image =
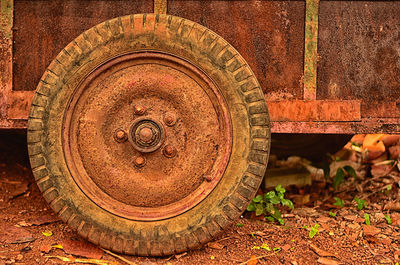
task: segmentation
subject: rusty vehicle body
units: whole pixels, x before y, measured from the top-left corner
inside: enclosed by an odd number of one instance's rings
[[[121,253],[146,256],[166,256],[197,248],[213,239],[241,215],[257,192],[265,176],[271,144],[271,133],[319,134],[400,133],[400,5],[394,1],[381,2],[365,1],[350,2],[309,0],[301,1],[251,0],[247,1],[181,0],[78,0],[1,0],[0,23],[0,129],[27,129],[27,143],[32,172],[44,197],[61,219],[84,238],[107,249]]]
[[[102,21],[118,16],[137,13],[149,13],[167,7],[168,14],[184,17],[204,25],[219,34],[234,46],[246,60],[255,73],[264,92],[271,118],[271,132],[276,133],[338,133],[345,134],[381,132],[400,133],[400,15],[400,4],[395,1],[380,2],[368,1],[358,1],[354,2],[309,0],[305,1],[182,1],[178,0],[156,1],[156,6],[149,0],[135,1],[73,1],[41,1],[1,0],[0,23],[0,129],[26,128],[29,109],[35,88],[44,70],[59,51],[75,37],[85,30]]]

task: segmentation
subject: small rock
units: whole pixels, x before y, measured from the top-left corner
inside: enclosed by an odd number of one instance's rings
[[[16,260],[22,260],[23,259],[23,255],[22,254],[18,254],[16,258]]]

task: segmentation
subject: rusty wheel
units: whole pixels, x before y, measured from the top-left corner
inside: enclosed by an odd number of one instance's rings
[[[198,247],[210,240],[242,213],[259,186],[265,171],[269,150],[269,124],[267,110],[258,82],[242,57],[218,35],[193,22],[172,16],[147,14],[117,18],[98,25],[79,36],[60,53],[44,73],[32,104],[28,127],[28,144],[32,168],[39,187],[54,210],[81,235],[94,243],[117,252],[141,255],[169,255]]]

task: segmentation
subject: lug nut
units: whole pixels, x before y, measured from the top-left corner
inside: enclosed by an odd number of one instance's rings
[[[127,139],[127,134],[124,130],[120,129],[119,129],[115,132],[114,137],[115,141],[119,142],[120,143],[125,142]]]
[[[163,153],[166,157],[171,158],[175,156],[177,152],[175,148],[173,147],[174,146],[169,145],[165,146],[165,147],[163,151]]]
[[[175,125],[176,121],[176,117],[171,114],[167,114],[164,118],[164,121],[167,126],[171,126]]]
[[[143,167],[146,163],[146,159],[142,156],[137,156],[136,158],[135,156],[134,163],[136,167]]]
[[[138,115],[142,115],[146,112],[146,108],[142,106],[138,105],[135,105],[134,108],[134,114]]]

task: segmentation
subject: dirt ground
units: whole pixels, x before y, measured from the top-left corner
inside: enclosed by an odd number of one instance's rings
[[[40,194],[29,167],[24,132],[0,132],[0,264],[81,264],[86,261],[96,264],[253,264],[398,264],[400,252],[400,218],[395,206],[388,210],[385,205],[399,203],[399,176],[393,175],[389,180],[377,179],[371,181],[371,177],[347,183],[340,189],[335,191],[324,182],[314,181],[312,185],[304,188],[290,187],[286,195],[295,202],[295,210],[282,209],[285,225],[280,225],[255,218],[254,214],[246,213],[226,230],[219,238],[200,249],[177,255],[161,258],[146,258],[107,253],[87,243],[56,217]],[[355,196],[366,199],[367,208],[358,210],[352,201]],[[391,184],[391,188],[382,191],[380,187],[368,188],[369,183]],[[342,198],[345,202],[343,207],[335,206],[333,196]],[[370,225],[365,224],[365,212],[370,215]],[[388,224],[383,214],[390,214],[392,224]],[[315,236],[310,238],[310,227],[314,227]]]

